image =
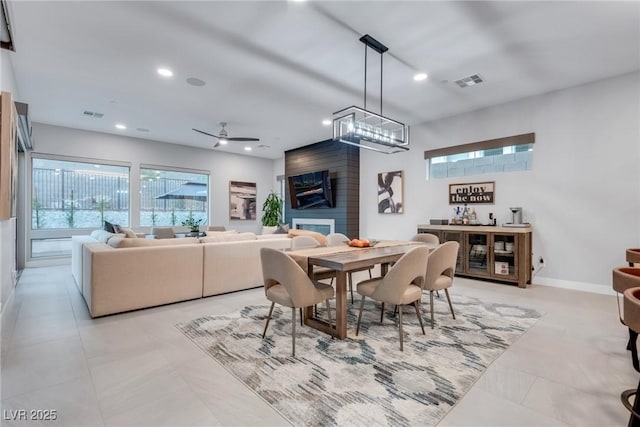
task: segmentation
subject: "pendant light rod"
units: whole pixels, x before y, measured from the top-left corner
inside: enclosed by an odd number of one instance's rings
[[[367,96],[367,57],[368,47],[374,50],[380,54],[380,113],[382,116],[383,110],[382,111],[383,93],[383,53],[387,52],[388,48],[383,44],[374,38],[367,34],[358,39],[365,45],[365,54],[364,58],[365,62],[364,71],[364,109],[367,110],[367,104],[366,100]]]

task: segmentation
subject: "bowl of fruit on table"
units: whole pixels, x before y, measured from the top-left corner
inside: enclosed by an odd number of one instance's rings
[[[348,246],[362,248],[370,247],[374,246],[377,242],[372,240],[362,239],[363,240],[357,239],[353,239],[347,242]]]

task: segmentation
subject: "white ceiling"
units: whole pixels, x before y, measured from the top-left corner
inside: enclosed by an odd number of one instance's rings
[[[364,46],[358,39],[362,34],[370,34],[390,48],[384,59],[383,114],[411,125],[640,69],[640,2],[502,2],[422,2],[376,1],[287,2],[201,1],[15,2],[10,2],[16,51],[12,58],[21,101],[28,103],[32,121],[206,148],[212,148],[214,139],[191,131],[194,127],[217,135],[220,121],[226,121],[229,135],[258,137],[271,148],[254,149],[251,155],[269,158],[281,158],[285,150],[330,138],[333,131],[320,122],[342,107],[363,104]],[[368,110],[379,111],[380,56],[369,49]],[[487,82],[462,90],[452,81],[478,72]],[[244,143],[234,142],[215,150],[243,153]],[[175,71],[172,79],[159,78],[155,70],[162,65]],[[428,72],[429,80],[414,83],[412,76],[418,70]],[[203,87],[193,87],[184,80],[194,76],[207,82]],[[105,114],[100,120],[83,116],[85,109]],[[129,128],[122,132],[114,128],[115,123],[125,123]],[[149,128],[149,132],[139,132],[135,128]]]

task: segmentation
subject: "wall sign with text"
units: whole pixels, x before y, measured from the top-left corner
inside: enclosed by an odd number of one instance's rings
[[[479,183],[453,184],[449,184],[449,204],[494,204],[495,182],[481,182]]]

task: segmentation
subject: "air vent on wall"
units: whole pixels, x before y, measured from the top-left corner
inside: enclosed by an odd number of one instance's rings
[[[101,118],[105,115],[102,113],[94,112],[86,110],[83,113],[83,115],[87,117],[97,118]]]
[[[470,76],[454,81],[459,87],[463,88],[484,82],[484,80],[479,74],[475,74]]]

